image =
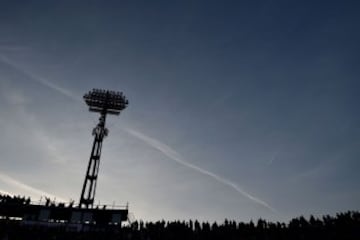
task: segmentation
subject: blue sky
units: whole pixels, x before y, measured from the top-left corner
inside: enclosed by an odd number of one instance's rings
[[[78,201],[92,142],[91,131],[97,122],[98,116],[88,112],[82,97],[89,89],[100,88],[123,91],[130,101],[129,107],[118,117],[109,117],[107,123],[110,133],[104,144],[96,197],[96,202],[124,204],[128,201],[136,218],[148,220],[169,219],[193,219],[221,221],[226,218],[244,221],[261,217],[271,220],[284,220],[301,215],[333,214],[338,211],[359,210],[360,129],[359,96],[360,17],[358,1],[77,1],[1,1],[0,6],[0,132],[1,169],[0,174],[0,191],[19,195],[30,195],[36,201],[44,194],[66,201],[73,199]]]

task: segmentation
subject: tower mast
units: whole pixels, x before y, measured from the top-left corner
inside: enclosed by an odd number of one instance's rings
[[[128,101],[125,97],[122,92],[118,92],[98,89],[94,89],[83,96],[86,103],[89,107],[89,111],[95,112],[99,112],[100,114],[99,122],[92,132],[92,135],[94,135],[94,139],[90,157],[82,189],[80,200],[80,208],[83,207],[88,208],[93,206],[95,196],[97,179],[99,171],[99,166],[103,139],[108,135],[108,130],[105,126],[106,118],[107,114],[119,115],[121,111],[127,107]]]

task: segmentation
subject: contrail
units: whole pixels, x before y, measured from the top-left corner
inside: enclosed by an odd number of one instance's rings
[[[3,55],[0,55],[0,61],[10,66],[29,78],[34,81],[40,83],[40,84],[49,88],[61,94],[62,95],[67,97],[73,100],[78,102],[81,101],[79,97],[74,95],[72,92],[65,88],[59,86],[49,81],[48,80],[38,76],[36,76],[32,73],[25,70],[20,66],[9,59]]]
[[[63,198],[56,196],[47,192],[30,186],[24,183],[14,179],[4,174],[0,173],[0,180],[7,183],[11,185],[25,190],[31,192],[36,195],[45,196],[49,197],[54,198],[63,202],[67,202]]]
[[[205,175],[207,175],[213,178],[219,182],[232,188],[242,195],[246,197],[256,203],[265,207],[273,212],[278,212],[264,201],[260,199],[253,196],[242,189],[236,184],[224,178],[190,163],[184,161],[178,153],[167,145],[157,140],[137,131],[132,129],[126,128],[124,130],[133,136],[143,141],[147,144],[158,150],[171,159],[182,165],[192,169]],[[0,60],[26,75],[31,79],[71,99],[77,101],[81,100],[67,89],[61,87],[45,79],[36,76],[22,69],[22,68],[5,57],[0,55]],[[24,185],[31,188],[37,190],[29,186]]]
[[[132,129],[126,128],[125,131],[131,135],[143,141],[147,144],[151,146],[161,152],[172,160],[182,165],[192,169],[205,175],[207,175],[213,178],[219,182],[232,188],[242,195],[246,197],[256,203],[261,205],[265,207],[273,212],[278,212],[264,201],[258,198],[253,196],[242,189],[236,184],[216,174],[209,171],[187,162],[183,160],[177,152],[167,145],[155,139],[145,135],[144,134]]]

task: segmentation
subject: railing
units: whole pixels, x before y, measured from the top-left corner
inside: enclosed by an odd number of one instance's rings
[[[52,207],[75,208],[79,208],[80,204],[72,200],[71,200],[67,202],[53,200],[47,197],[42,197],[37,201],[33,201],[28,197],[13,196],[0,194],[0,204],[5,203],[9,204],[24,205],[34,205]],[[98,204],[93,206],[87,209],[98,209],[119,210],[123,209],[128,210],[129,208],[129,204],[123,205],[118,205],[114,202],[111,204],[100,204],[100,201]]]

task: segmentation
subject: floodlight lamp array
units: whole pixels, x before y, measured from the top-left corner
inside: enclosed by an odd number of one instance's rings
[[[126,108],[128,104],[128,101],[122,92],[118,92],[106,90],[98,89],[93,89],[93,90],[84,95],[84,99],[89,108],[90,111],[101,112],[118,115],[120,111]]]

